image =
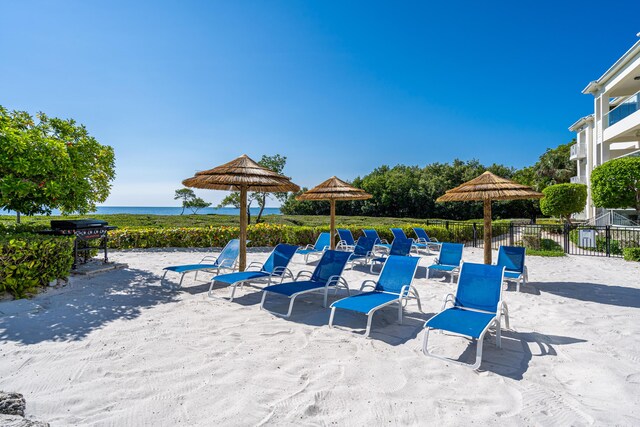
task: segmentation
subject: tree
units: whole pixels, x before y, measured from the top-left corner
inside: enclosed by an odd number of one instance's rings
[[[592,186],[591,190],[594,204],[598,207],[609,208],[623,208],[634,207],[636,210],[636,216],[640,210],[640,157],[626,157],[611,160],[595,168],[591,175],[591,182]]]
[[[542,191],[546,186],[563,183],[569,183],[571,177],[576,175],[577,171],[576,162],[570,161],[570,147],[576,143],[575,139],[568,143],[560,145],[554,149],[548,148],[533,167],[534,181],[532,184],[537,191]]]
[[[193,214],[197,214],[198,210],[206,208],[212,205],[211,204],[206,202],[201,198],[199,197],[195,197],[188,201],[187,202],[186,207],[190,209],[191,210]]]
[[[50,118],[43,113],[36,114],[36,121],[27,112],[17,111],[10,112],[0,105],[0,208],[17,212],[18,223],[20,215],[50,214],[53,209],[60,209],[63,214],[75,212],[83,214],[95,209],[95,204],[106,201],[111,188],[111,181],[115,178],[114,153],[112,147],[101,145],[91,136],[83,125],[79,125],[73,120]]]
[[[563,218],[569,223],[571,223],[571,215],[580,212],[584,209],[587,197],[587,187],[583,184],[565,184],[548,185],[542,192],[545,197],[540,200],[540,206],[543,214],[551,216],[555,216]]]
[[[287,202],[288,193],[284,192],[280,193],[254,192],[248,194],[247,201],[247,213],[248,223],[251,223],[250,207],[255,200],[260,208],[260,210],[256,219],[256,223],[260,222],[266,203],[267,197],[273,197],[283,203]],[[272,156],[263,155],[258,164],[270,170],[281,174],[286,164],[286,157],[276,154]],[[231,205],[239,209],[240,207],[240,192],[233,192],[225,197],[218,206],[222,207]]]
[[[195,198],[196,196],[193,190],[189,188],[184,188],[176,190],[175,189],[174,200],[182,200],[182,210],[180,215],[183,215],[185,210],[188,206],[189,201]]]
[[[193,190],[189,188],[184,188],[175,190],[174,200],[182,199],[182,207],[181,216],[186,208],[190,209],[194,215],[199,210],[211,206],[211,203],[207,203],[201,198],[196,196]]]

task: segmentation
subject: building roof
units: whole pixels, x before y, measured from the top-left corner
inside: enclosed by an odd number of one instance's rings
[[[589,122],[593,122],[594,118],[594,114],[590,114],[590,115],[582,117],[569,127],[569,131],[576,132],[580,130],[580,128]]]
[[[626,65],[634,56],[640,52],[640,39],[608,69],[601,77],[596,80],[589,83],[582,92],[584,94],[590,94],[596,92],[603,84],[611,78]]]

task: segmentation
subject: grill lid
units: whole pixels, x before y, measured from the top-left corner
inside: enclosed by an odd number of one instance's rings
[[[52,220],[50,224],[53,230],[62,230],[60,229],[69,230],[81,229],[96,228],[101,228],[107,226],[108,222],[103,220],[93,219],[83,219],[79,220]]]

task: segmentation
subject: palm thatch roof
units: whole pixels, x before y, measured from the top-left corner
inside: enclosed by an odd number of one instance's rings
[[[530,187],[516,183],[510,180],[497,176],[487,170],[481,175],[457,187],[447,191],[444,195],[438,198],[436,202],[465,201],[504,200],[535,199],[544,197],[542,193],[537,192]]]
[[[317,201],[324,200],[365,200],[371,198],[372,196],[361,189],[356,188],[334,176],[295,198],[298,200],[313,200]]]
[[[298,186],[290,181],[288,177],[279,174],[263,167],[247,156],[243,155],[234,160],[209,170],[197,172],[194,177],[183,180],[182,184],[189,187],[218,190],[237,191],[244,187],[249,191],[272,192],[286,192],[291,191],[293,192],[301,190]]]

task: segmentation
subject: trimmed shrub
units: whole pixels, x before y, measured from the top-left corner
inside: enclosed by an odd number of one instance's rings
[[[0,292],[8,292],[16,298],[23,298],[36,292],[37,288],[46,286],[50,281],[57,279],[64,279],[69,276],[73,262],[73,238],[44,236],[24,233],[20,234],[8,234],[2,233],[0,237]]]
[[[635,261],[640,262],[640,248],[636,247],[632,248],[625,248],[624,251],[624,259],[628,261]]]
[[[584,209],[587,198],[587,186],[583,184],[578,184],[564,183],[549,186],[542,190],[545,197],[540,200],[540,207],[543,214],[553,216],[564,217],[569,223],[571,214],[580,212]]]
[[[122,228],[109,232],[109,249],[124,249],[170,247],[222,247],[230,240],[237,237],[239,233],[239,227],[231,227],[224,226],[218,227],[160,228]],[[320,233],[329,231],[329,226],[318,227],[294,226],[266,223],[262,223],[254,225],[249,225],[247,231],[249,246],[257,247],[272,246],[282,242],[297,245],[306,245],[315,241]],[[454,227],[448,230],[443,226],[425,226],[421,224],[415,224],[424,228],[431,237],[443,241],[470,241],[473,237],[472,226]],[[382,238],[392,242],[393,236],[388,227],[369,227],[376,230]],[[337,227],[350,230],[356,239],[363,235],[361,228],[355,226]],[[408,237],[415,237],[411,226],[401,226]]]

